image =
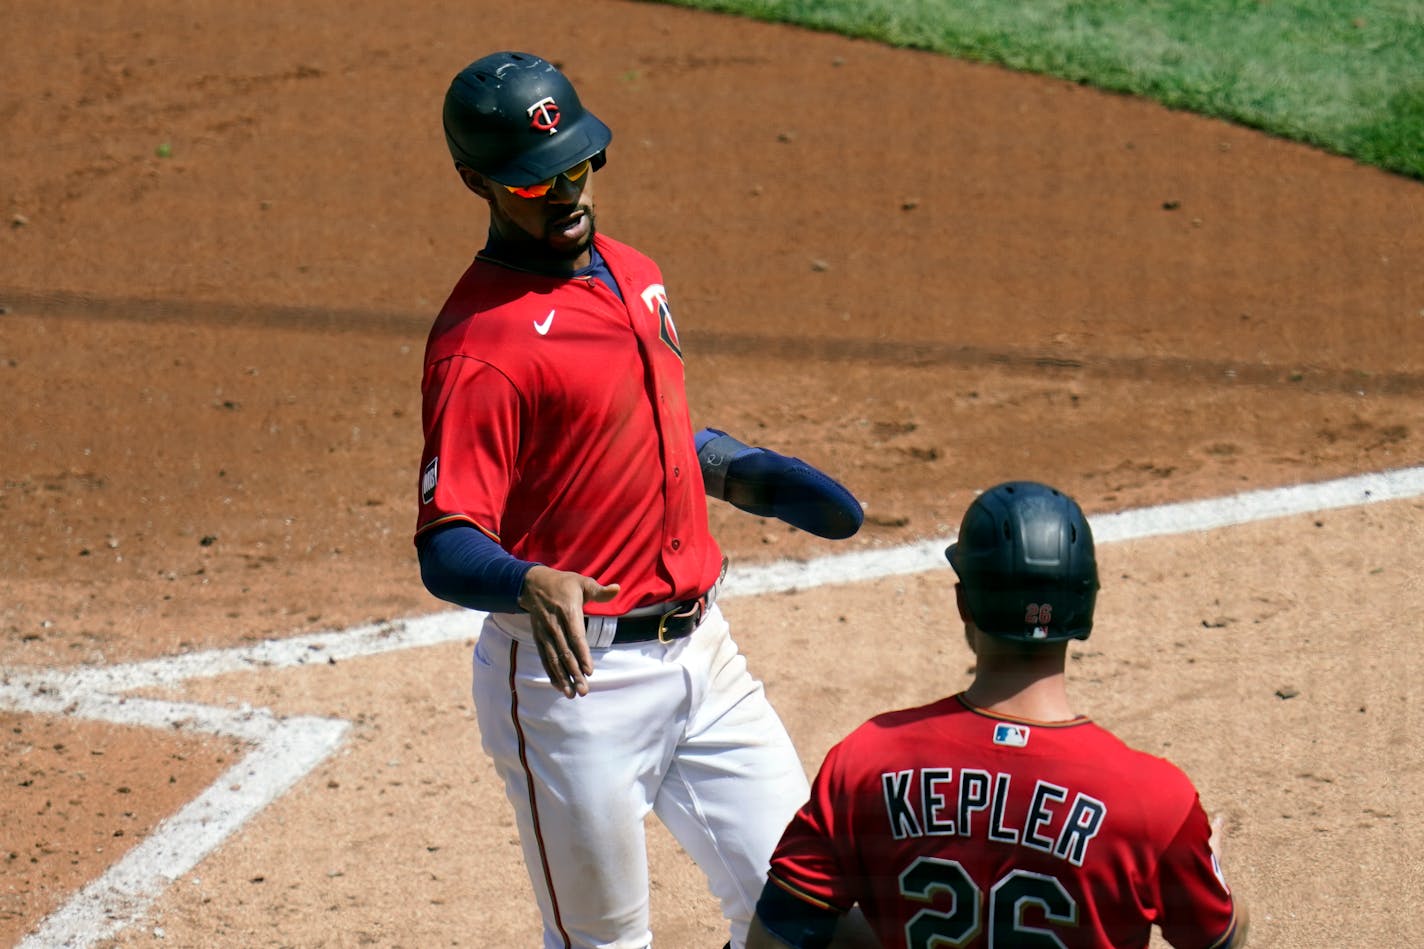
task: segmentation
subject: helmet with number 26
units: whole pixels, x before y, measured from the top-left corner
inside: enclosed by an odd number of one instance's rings
[[[1093,537],[1087,519],[1075,501],[1053,488],[1036,482],[1017,481],[1000,484],[978,496],[964,513],[957,541],[946,549],[946,556],[959,578],[971,618],[980,630],[996,637],[1027,642],[1051,642],[1089,638],[1099,585]]]

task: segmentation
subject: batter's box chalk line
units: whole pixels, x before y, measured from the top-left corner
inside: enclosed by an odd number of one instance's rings
[[[49,916],[19,944],[19,949],[85,949],[138,921],[165,890],[338,749],[351,724],[346,720],[309,716],[281,717],[264,708],[229,708],[132,696],[139,689],[178,685],[189,680],[265,668],[288,668],[442,644],[473,636],[483,615],[460,609],[401,621],[269,641],[245,647],[183,654],[127,664],[54,670],[6,670],[0,677],[0,708],[12,711],[235,738],[250,746],[248,754]],[[1090,521],[1098,543],[1206,531],[1254,521],[1424,496],[1424,466],[1310,484],[1249,492],[1215,499],[1170,504],[1093,517]],[[802,561],[732,568],[723,583],[723,598],[797,591],[941,569],[951,536],[890,549],[863,551]]]

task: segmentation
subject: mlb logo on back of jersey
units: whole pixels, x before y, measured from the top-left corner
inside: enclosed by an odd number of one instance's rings
[[[997,745],[1016,747],[1025,747],[1028,742],[1030,729],[1025,726],[1002,722],[995,725],[993,741]]]

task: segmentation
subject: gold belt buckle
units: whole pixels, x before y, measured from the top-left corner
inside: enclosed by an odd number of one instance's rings
[[[659,621],[657,638],[660,643],[666,645],[674,641],[665,637],[667,621],[672,618],[684,618],[696,615],[701,607],[701,600],[693,602],[685,611],[671,611],[662,615]]]

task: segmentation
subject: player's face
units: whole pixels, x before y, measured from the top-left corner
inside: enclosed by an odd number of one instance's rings
[[[496,183],[488,183],[492,224],[501,237],[513,243],[536,245],[543,254],[582,265],[595,233],[592,179],[595,175],[585,162],[555,178],[545,194],[533,197],[524,196]]]

